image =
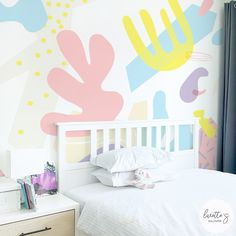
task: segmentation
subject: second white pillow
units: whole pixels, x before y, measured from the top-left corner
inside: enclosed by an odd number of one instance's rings
[[[110,172],[110,173],[119,172],[123,172],[135,170],[139,168],[154,168],[158,166],[158,160],[166,159],[168,158],[168,154],[166,152],[159,150],[151,148],[143,147],[132,147],[130,148],[126,148],[118,149],[106,152],[99,155],[95,158],[90,160],[91,164],[104,168]]]

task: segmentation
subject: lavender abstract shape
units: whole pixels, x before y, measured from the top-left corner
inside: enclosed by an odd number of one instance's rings
[[[200,91],[198,89],[198,81],[201,77],[205,77],[208,76],[208,71],[204,68],[201,67],[194,70],[185,81],[181,87],[180,92],[180,96],[183,101],[187,103],[190,103],[194,101],[199,95],[203,94],[206,90]]]
[[[43,4],[41,0],[19,0],[14,6],[10,7],[4,6],[4,5],[0,3],[0,22],[14,21],[18,22],[24,26],[26,30],[30,32],[34,32],[38,31],[44,27],[45,26],[48,19],[46,11]]]

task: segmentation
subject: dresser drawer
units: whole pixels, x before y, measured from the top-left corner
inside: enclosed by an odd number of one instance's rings
[[[6,213],[9,212],[14,212],[20,210],[20,190],[17,190],[15,191],[1,192],[0,195],[0,214]]]
[[[74,236],[75,234],[74,230],[75,230],[74,214],[75,214],[74,210],[69,210],[71,211],[67,211],[60,213],[54,214],[41,217],[35,218],[29,220],[21,221],[13,223],[0,226],[0,235],[3,236],[38,236]]]

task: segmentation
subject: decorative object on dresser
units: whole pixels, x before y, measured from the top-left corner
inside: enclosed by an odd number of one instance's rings
[[[55,166],[53,163],[51,164],[48,162],[47,162],[44,169],[44,173],[33,175],[31,177],[31,181],[34,186],[35,191],[37,195],[48,194],[52,194],[50,195],[57,193],[57,187],[56,170]]]
[[[26,177],[23,179],[18,179],[17,181],[21,186],[21,208],[28,209],[34,209],[36,206],[36,197],[34,187],[32,183],[31,184],[31,179],[30,177]]]
[[[34,210],[29,210],[23,209],[17,212],[13,213],[0,214],[0,236],[24,236],[29,235],[58,236],[75,236],[75,222],[77,221],[76,217],[78,216],[77,210],[78,212],[79,207],[78,203],[68,198],[61,194],[57,194],[53,195],[43,196],[37,198],[37,208]]]
[[[15,181],[6,177],[0,177],[0,214],[4,213],[17,211],[20,210],[20,185]]]

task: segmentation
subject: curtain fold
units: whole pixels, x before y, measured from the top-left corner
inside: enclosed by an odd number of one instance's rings
[[[232,1],[229,3],[224,3],[224,17],[225,21],[224,30],[224,72],[222,80],[220,84],[220,102],[219,115],[218,138],[218,145],[217,168],[218,170],[231,173],[236,173],[236,2]]]

